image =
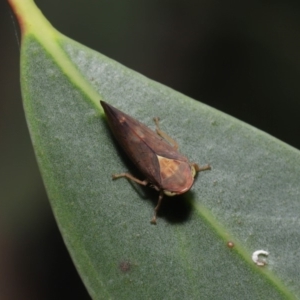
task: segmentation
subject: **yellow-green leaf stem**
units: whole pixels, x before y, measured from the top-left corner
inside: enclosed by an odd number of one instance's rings
[[[18,18],[22,32],[22,40],[28,38],[31,36],[43,46],[45,52],[54,58],[63,73],[65,73],[77,88],[87,94],[87,96],[96,106],[100,108],[99,101],[101,97],[91,86],[89,82],[84,80],[82,76],[78,71],[75,65],[70,60],[59,44],[59,40],[63,37],[48,21],[43,15],[32,0],[9,0]]]

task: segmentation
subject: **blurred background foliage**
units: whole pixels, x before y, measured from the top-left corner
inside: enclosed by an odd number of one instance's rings
[[[197,0],[178,1],[170,0],[84,0],[36,0],[38,6],[54,27],[66,35],[157,81],[246,122],[266,132],[299,149],[300,145],[300,100],[300,2],[283,0],[267,1],[235,1]],[[89,299],[66,250],[52,214],[37,166],[25,121],[22,105],[19,81],[19,30],[6,1],[0,1],[0,59],[1,63],[0,74],[0,225],[0,299],[52,299],[59,296],[69,299]]]

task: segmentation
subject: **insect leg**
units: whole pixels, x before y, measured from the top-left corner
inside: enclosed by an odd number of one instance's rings
[[[159,135],[169,143],[177,150],[178,148],[178,143],[163,131],[160,129],[159,124],[159,118],[157,117],[153,119],[155,123],[156,127],[156,131],[158,135]]]
[[[123,177],[124,177],[137,183],[141,185],[147,186],[148,182],[147,180],[142,181],[136,178],[130,174],[128,173],[121,173],[119,174],[114,174],[112,175],[112,179],[117,179]]]
[[[152,224],[156,225],[157,214],[159,209],[162,202],[163,196],[164,194],[162,190],[161,189],[159,196],[158,203],[154,210],[154,215],[151,221],[151,225]]]
[[[209,164],[202,166],[197,165],[199,164],[193,163],[192,165],[195,169],[196,172],[206,171],[207,170],[211,170],[211,166]]]

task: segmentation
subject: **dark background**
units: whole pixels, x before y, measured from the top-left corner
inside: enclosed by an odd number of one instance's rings
[[[166,0],[51,0],[37,0],[37,4],[53,26],[66,35],[153,79],[248,123],[299,149],[300,145],[300,120],[299,116],[300,102],[300,2],[283,0],[273,1],[242,1],[188,0],[184,1]],[[0,299],[52,299],[60,297],[66,299],[89,299],[72,264],[54,220],[36,163],[23,112],[19,80],[19,64],[18,25],[14,23],[8,4],[1,0],[0,5],[0,185]]]

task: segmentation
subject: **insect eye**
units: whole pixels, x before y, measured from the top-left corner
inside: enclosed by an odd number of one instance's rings
[[[175,192],[173,192],[165,190],[164,191],[163,190],[164,194],[170,197],[177,195],[177,193]]]

